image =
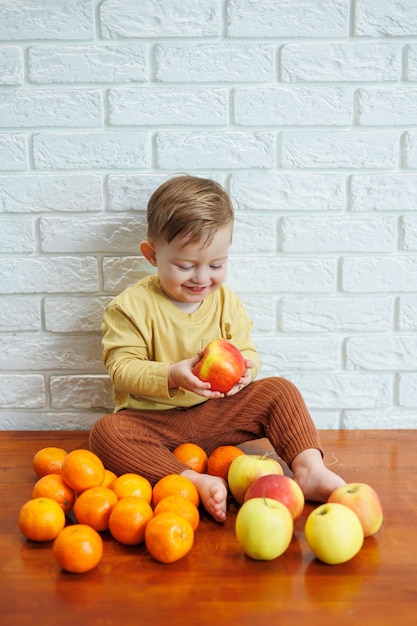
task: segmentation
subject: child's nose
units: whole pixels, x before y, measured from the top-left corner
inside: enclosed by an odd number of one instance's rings
[[[199,267],[201,268],[195,268],[194,277],[193,276],[193,281],[199,284],[202,284],[208,281],[208,269],[203,267]]]

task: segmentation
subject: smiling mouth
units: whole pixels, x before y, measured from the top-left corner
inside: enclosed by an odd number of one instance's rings
[[[193,287],[187,286],[186,288],[193,293],[200,293],[204,292],[207,288],[207,286]]]

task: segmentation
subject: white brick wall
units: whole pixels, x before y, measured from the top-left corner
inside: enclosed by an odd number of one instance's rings
[[[228,281],[242,296],[254,321],[254,334],[264,362],[262,375],[285,375],[299,385],[319,428],[417,428],[417,0],[134,0],[3,0],[0,11],[0,429],[86,429],[112,406],[111,389],[101,360],[100,321],[104,305],[115,294],[150,271],[137,246],[146,233],[145,208],[149,195],[169,175],[183,171],[213,177],[230,189],[237,215]]]

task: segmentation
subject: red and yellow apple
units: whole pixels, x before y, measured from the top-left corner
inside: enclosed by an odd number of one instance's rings
[[[306,521],[304,532],[308,545],[318,559],[328,564],[338,564],[346,562],[355,556],[361,550],[364,540],[364,535],[361,523],[357,515],[350,508],[338,503],[325,503],[313,510],[309,515]]]
[[[272,560],[283,554],[290,544],[293,533],[293,520],[289,511],[286,506],[276,500],[267,498],[252,498],[243,504],[237,513],[235,524],[235,533],[238,541],[248,556],[257,560]]]
[[[228,473],[228,485],[233,496],[239,504],[243,504],[246,492],[250,486],[260,477],[271,474],[283,474],[283,469],[278,461],[266,455],[248,455],[244,454],[235,458],[230,465]]]
[[[375,490],[369,485],[365,483],[349,483],[335,489],[328,498],[328,502],[333,502],[345,505],[355,512],[359,519],[362,525],[365,537],[369,537],[377,532],[381,526],[383,521],[383,511],[381,501]]]
[[[253,482],[247,490],[244,498],[244,502],[250,499],[258,497],[264,497],[274,499],[285,505],[289,510],[294,521],[300,516],[303,511],[305,500],[303,492],[297,483],[290,476],[275,474],[277,475],[268,475],[262,476]]]
[[[226,393],[237,383],[243,375],[246,369],[246,365],[245,360],[241,352],[231,343],[224,339],[217,339],[210,342],[203,351],[200,361],[193,367],[193,372],[200,380],[211,383],[211,390]]]

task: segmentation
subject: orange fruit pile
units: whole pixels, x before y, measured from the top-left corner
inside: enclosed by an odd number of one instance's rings
[[[126,545],[136,545],[144,543],[149,553],[155,560],[165,563],[171,563],[185,556],[192,548],[200,519],[199,509],[200,499],[197,488],[189,478],[180,474],[169,474],[160,479],[153,487],[147,478],[133,472],[118,476],[104,466],[99,457],[88,449],[78,449],[68,452],[62,448],[50,446],[41,449],[33,457],[32,466],[37,478],[33,488],[31,499],[24,503],[18,515],[18,525],[21,532],[27,539],[38,542],[53,541],[52,551],[58,565],[64,570],[75,573],[87,572],[99,563],[103,554],[103,540],[100,533],[108,531],[114,540]],[[193,443],[186,443],[173,450],[174,455],[191,469],[199,473],[205,473],[209,468],[210,459],[202,448]],[[220,459],[223,464],[232,460],[232,453],[218,457],[216,468],[220,467]],[[75,520],[66,518],[71,512]]]

